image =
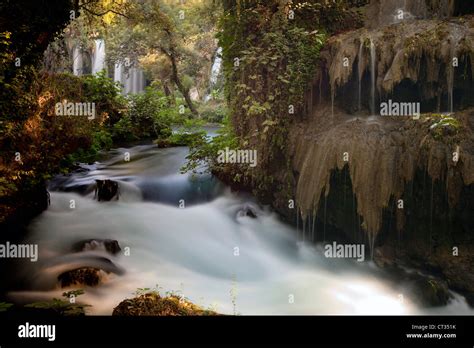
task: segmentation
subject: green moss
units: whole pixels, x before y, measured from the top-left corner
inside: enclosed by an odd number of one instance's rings
[[[461,128],[461,125],[458,119],[450,115],[434,114],[430,114],[429,118],[432,122],[430,129],[431,134],[435,140],[450,143],[449,139],[458,134]]]
[[[118,316],[211,316],[218,315],[217,313],[209,309],[204,309],[194,304],[184,297],[172,294],[163,297],[156,291],[149,291],[151,292],[144,293],[132,299],[127,299],[121,302],[113,311],[113,315]]]

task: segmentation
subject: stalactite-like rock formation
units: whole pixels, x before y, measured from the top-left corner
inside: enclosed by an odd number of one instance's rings
[[[385,27],[378,30],[369,30],[365,28],[330,38],[326,51],[322,53],[324,67],[320,73],[326,76],[329,86],[322,86],[323,89],[329,88],[337,103],[339,98],[345,102],[347,111],[358,110],[363,103],[370,111],[370,104],[379,102],[390,97],[407,99],[402,90],[410,90],[412,99],[422,102],[423,111],[452,111],[454,103],[456,107],[463,107],[474,104],[474,98],[471,92],[474,87],[472,76],[473,72],[472,65],[474,61],[474,17],[470,16],[445,21],[435,20],[418,20]],[[456,99],[452,101],[454,89],[456,92]],[[374,87],[370,80],[375,76]],[[373,88],[376,96],[371,95]],[[375,50],[371,52],[371,43]]]
[[[400,1],[390,0],[382,5],[376,0],[367,7],[367,27],[330,38],[321,56],[321,67],[311,89],[311,101],[316,90],[319,100],[310,104],[310,113],[303,123],[295,124],[292,153],[294,171],[298,174],[296,180],[296,199],[303,219],[318,212],[321,194],[329,195],[331,171],[348,166],[353,189],[357,202],[357,212],[363,219],[363,230],[367,231],[372,242],[381,228],[383,212],[391,200],[402,198],[406,184],[413,180],[417,170],[425,171],[432,180],[445,183],[450,207],[457,205],[461,189],[474,183],[473,111],[442,117],[439,112],[450,112],[474,106],[474,83],[473,76],[474,50],[474,16],[449,18],[461,8],[457,1],[417,1],[402,10],[403,19],[390,21],[389,16],[399,14]],[[438,113],[438,115],[427,114],[416,120],[405,117],[394,119],[380,116],[380,104],[389,100],[419,103],[421,113]],[[459,159],[453,160],[453,153],[459,154]],[[366,118],[367,113],[377,116]],[[348,114],[360,116],[353,119]]]
[[[303,219],[318,210],[321,196],[329,194],[331,171],[337,168],[341,171],[346,164],[349,169],[353,190],[357,200],[358,213],[363,219],[363,228],[373,237],[379,232],[382,222],[383,209],[388,207],[390,200],[403,198],[405,185],[413,179],[417,169],[424,170],[434,180],[446,182],[450,206],[454,206],[457,202],[461,188],[474,183],[474,144],[472,124],[474,113],[470,112],[456,118],[460,125],[444,127],[447,135],[441,140],[433,131],[442,116],[438,115],[424,115],[418,120],[382,120],[375,118],[344,118],[335,126],[321,127],[322,115],[311,124],[307,124],[294,130],[293,158],[295,171],[299,173],[296,191],[296,200],[301,211]]]
[[[474,93],[473,67],[474,59],[474,16],[452,17],[469,9],[457,1],[415,1],[405,8],[403,21],[393,17],[401,1],[391,0],[383,3],[373,0],[366,10],[367,27],[331,37],[321,54],[321,64],[308,93],[308,113],[292,124],[288,157],[292,163],[295,202],[297,206],[297,218],[306,233],[310,227],[312,239],[325,241],[337,239],[365,242],[374,260],[380,264],[402,264],[426,268],[445,276],[450,287],[466,293],[474,292],[472,269],[474,264],[472,236],[474,221],[472,217],[474,178]],[[415,103],[420,107],[419,114],[400,117],[381,116],[381,106],[388,101],[398,103]],[[453,249],[460,246],[463,252],[453,258]],[[343,204],[347,198],[351,204]]]

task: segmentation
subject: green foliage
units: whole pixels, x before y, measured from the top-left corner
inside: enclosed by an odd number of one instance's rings
[[[73,290],[74,291],[65,292],[61,295],[66,299],[60,299],[54,298],[49,301],[44,301],[36,302],[29,304],[25,305],[26,308],[31,308],[43,310],[50,310],[60,315],[71,316],[85,315],[85,310],[87,307],[91,307],[90,305],[77,303],[71,303],[70,299],[72,296],[76,297],[85,293],[82,289]]]
[[[0,302],[0,312],[4,312],[10,309],[13,305],[12,303]]]
[[[141,296],[147,294],[159,294],[159,293],[162,289],[162,287],[157,284],[152,288],[147,287],[141,288],[137,288],[133,295],[137,296]]]
[[[42,73],[31,67],[23,69],[10,83],[10,90],[18,90],[19,96],[11,106],[0,106],[6,112],[0,115],[0,146],[2,150],[0,157],[3,166],[0,166],[0,221],[13,213],[12,207],[23,204],[30,191],[34,192],[56,173],[67,171],[74,162],[93,162],[99,151],[112,147],[112,135],[109,129],[111,122],[120,118],[126,105],[115,84],[102,73],[97,76],[76,77],[70,74],[54,74]],[[55,104],[63,101],[95,103],[95,119],[89,120],[83,116],[61,116],[55,114]],[[21,155],[21,161],[15,161],[16,154]],[[2,103],[8,104],[8,100],[2,99]],[[29,73],[28,79],[22,73]]]
[[[431,114],[430,118],[434,119],[434,123],[430,127],[430,132],[434,139],[438,141],[449,141],[451,137],[457,135],[461,129],[461,125],[458,119],[457,119],[451,115]]]
[[[227,107],[224,102],[220,101],[215,101],[219,98],[217,96],[210,101],[201,105],[199,108],[199,114],[203,120],[209,123],[222,123],[227,115],[228,111]],[[213,91],[217,93],[217,91]]]
[[[105,122],[112,124],[118,121],[121,113],[126,108],[126,99],[120,94],[121,88],[119,83],[108,77],[105,70],[103,70],[94,75],[87,75],[82,77],[84,85],[84,92],[83,99],[95,103],[98,110],[103,110],[104,114]]]
[[[219,42],[223,49],[224,69],[227,83],[225,93],[229,106],[233,128],[241,147],[249,147],[257,150],[259,157],[258,170],[253,170],[248,167],[239,169],[233,179],[242,182],[252,181],[253,185],[264,191],[270,191],[275,183],[272,174],[289,163],[284,157],[288,137],[287,132],[294,118],[306,113],[305,95],[318,65],[319,53],[326,39],[328,30],[315,15],[339,10],[326,2],[317,2],[305,10],[306,2],[297,7],[298,20],[288,19],[288,11],[302,2],[291,2],[286,6],[272,0],[268,2],[256,1],[238,5],[239,9],[231,6],[222,18],[220,26]],[[234,61],[238,57],[238,66]]]
[[[151,87],[149,87],[142,93],[127,96],[129,108],[125,116],[120,119],[114,126],[113,131],[115,137],[123,140],[144,139],[148,138],[165,139],[169,137],[172,133],[171,126],[176,123],[180,117],[186,118],[186,114],[180,115],[178,106],[170,104],[169,98],[165,96],[162,92]]]
[[[170,144],[177,146],[188,146],[193,147],[198,145],[202,143],[206,136],[206,131],[202,127],[205,123],[201,120],[191,119],[187,119],[168,139]]]
[[[219,150],[223,150],[227,148],[232,149],[236,149],[238,146],[238,139],[235,135],[227,119],[225,119],[223,127],[217,131],[217,135],[211,139],[207,137],[202,133],[194,138],[192,142],[188,144],[190,151],[186,158],[187,162],[181,169],[182,173],[190,171],[194,173],[202,173],[212,171],[218,171],[225,165],[217,162],[218,152]]]

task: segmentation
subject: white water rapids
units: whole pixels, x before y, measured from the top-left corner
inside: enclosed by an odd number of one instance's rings
[[[31,290],[10,292],[11,298],[19,302],[29,302],[60,297],[64,289],[59,288],[57,277],[60,273],[80,265],[110,267],[100,256],[107,258],[125,271],[122,275],[110,273],[102,284],[95,288],[87,287],[77,301],[92,305],[87,313],[108,315],[124,299],[134,297],[133,293],[139,288],[159,286],[162,294],[167,291],[178,291],[193,302],[206,308],[211,307],[221,313],[234,314],[409,314],[427,313],[460,314],[473,313],[459,295],[447,306],[428,311],[419,309],[405,297],[405,301],[400,301],[399,292],[392,290],[389,284],[382,280],[381,273],[371,262],[362,263],[325,258],[321,248],[297,242],[295,229],[280,222],[276,214],[258,207],[249,197],[237,196],[211,177],[205,176],[193,181],[190,175],[179,174],[179,169],[185,160],[187,148],[158,149],[150,145],[114,150],[105,162],[91,166],[89,171],[55,179],[51,185],[51,206],[31,224],[27,242],[38,243],[40,255],[38,263],[24,262],[18,276],[29,280]],[[84,189],[96,180],[109,178],[120,181],[121,196],[118,201],[102,202],[94,201],[94,193]],[[69,249],[75,242],[92,238],[118,240],[122,250],[117,256],[98,251],[74,253]],[[258,215],[256,219],[237,213],[245,204],[257,208]],[[131,161],[126,163],[123,159],[126,152],[130,153]],[[187,207],[179,208],[179,199],[183,199]],[[126,247],[131,251],[129,256],[123,255]],[[70,208],[71,199],[75,201],[75,209]]]

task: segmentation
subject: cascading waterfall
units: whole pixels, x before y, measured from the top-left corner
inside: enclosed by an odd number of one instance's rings
[[[95,47],[92,63],[92,74],[96,74],[105,69],[105,41],[102,39],[96,39],[95,41],[94,39]]]
[[[114,73],[114,81],[118,82],[123,85],[122,92],[124,94],[134,94],[142,92],[145,88],[145,79],[143,71],[139,68],[135,67],[130,67],[127,72],[124,68],[123,63],[119,62],[115,64]]]
[[[455,71],[454,61],[456,49],[456,45],[454,41],[451,41],[450,54],[450,59],[448,64],[447,73],[448,98],[448,110],[449,114],[454,112],[454,69]]]
[[[360,44],[358,56],[358,110],[360,111],[362,108],[362,104],[361,100],[362,98],[362,82],[364,66],[362,58],[363,58],[363,48],[364,40],[362,37],[360,40]]]
[[[83,60],[82,51],[80,47],[76,45],[73,49],[73,73],[76,77],[77,76],[83,75]]]
[[[448,111],[449,113],[453,113],[453,108],[454,110],[453,103],[453,94],[454,74],[454,68],[452,65],[452,63],[449,64],[448,73],[447,83],[448,89]]]
[[[371,112],[374,116],[376,112],[375,101],[376,79],[376,50],[375,45],[371,37],[370,42],[370,53],[371,75]]]
[[[114,64],[114,82],[118,82],[121,83],[122,81],[122,64],[118,62]]]
[[[217,81],[218,76],[220,72],[222,63],[222,47],[218,47],[213,64],[211,69],[210,82],[211,87],[215,85]]]
[[[117,62],[114,67],[114,81],[119,83],[123,86],[122,91],[123,94],[134,94],[142,92],[145,88],[146,83],[144,73],[141,69],[135,66],[125,69],[122,62]],[[102,39],[96,39],[94,42],[95,48],[92,55],[91,68],[92,74],[96,74],[105,69],[106,69],[106,65],[105,60],[106,56],[105,51],[105,41]],[[84,74],[84,59],[82,49],[77,45],[73,50],[73,71],[74,75],[79,76]]]
[[[220,73],[222,64],[222,47],[218,47],[215,56],[211,69],[211,72],[209,80],[209,89],[211,93],[213,88],[216,85],[218,77]],[[204,98],[205,103],[211,99],[211,94],[209,92]]]

